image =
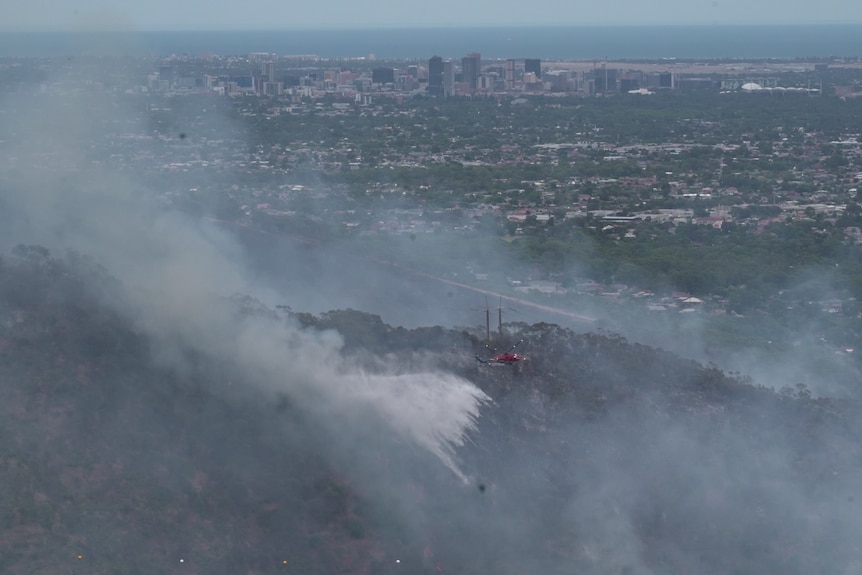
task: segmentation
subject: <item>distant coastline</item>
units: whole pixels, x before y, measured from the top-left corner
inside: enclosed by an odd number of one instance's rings
[[[209,54],[228,56],[268,51],[279,56],[300,54],[331,58],[375,58],[379,60],[421,60],[437,55],[447,58],[459,58],[469,52],[479,52],[486,59],[531,57],[552,60],[765,59],[862,58],[862,24],[810,25],[586,26],[552,27],[331,29],[236,31],[53,32],[5,32],[0,35],[0,58],[30,57],[51,58],[85,55],[145,56],[160,57],[185,54],[194,57]]]

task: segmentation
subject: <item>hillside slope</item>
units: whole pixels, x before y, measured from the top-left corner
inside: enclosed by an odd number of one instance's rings
[[[286,325],[300,334],[340,333],[341,371],[354,370],[353,387],[372,386],[374,377],[436,372],[472,383],[485,397],[461,444],[458,434],[444,436],[441,450],[417,440],[416,430],[374,416],[316,401],[313,386],[298,392],[257,384],[261,376],[191,341],[177,341],[172,350],[182,361],[165,361],[163,343],[123,309],[129,290],[92,262],[74,253],[58,259],[39,247],[20,247],[0,262],[0,568],[9,574],[114,573],[266,574],[271,573],[604,573],[857,572],[862,565],[859,536],[860,432],[857,404],[810,396],[803,387],[772,391],[658,350],[610,336],[573,333],[553,325],[509,326],[529,360],[522,370],[478,365],[472,358],[484,345],[473,334],[435,328],[405,330],[353,309],[316,316],[267,309],[248,297],[221,300],[238,315]],[[412,379],[398,379],[389,393],[430,399],[423,407],[443,419],[451,406],[425,388],[409,390]]]

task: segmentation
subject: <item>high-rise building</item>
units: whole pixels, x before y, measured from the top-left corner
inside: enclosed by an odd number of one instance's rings
[[[560,70],[558,71],[552,71],[545,75],[545,82],[550,84],[551,91],[556,92],[565,92],[569,91],[570,85],[570,75],[568,71],[564,70]],[[536,72],[529,72],[534,75]]]
[[[275,82],[275,63],[270,61],[271,62],[263,62],[261,65],[261,73],[264,78],[266,82]]]
[[[455,72],[453,64],[451,60],[447,60],[443,62],[443,95],[448,98],[454,95],[455,76]]]
[[[596,83],[596,91],[606,94],[618,92],[618,69],[607,68],[607,63],[603,64],[601,69],[597,70]]]
[[[164,84],[168,87],[172,87],[175,77],[175,71],[173,67],[169,66],[161,66],[159,69],[159,81]]]
[[[674,75],[670,72],[663,72],[659,74],[659,87],[665,89],[670,89],[674,88]]]
[[[375,67],[372,71],[372,83],[377,84],[394,84],[395,80],[394,68],[388,67]]]
[[[479,76],[477,84],[478,85],[478,89],[484,92],[491,92],[495,89],[496,81],[496,76],[489,74],[484,74]]]
[[[515,59],[507,59],[505,65],[504,78],[505,86],[505,90],[510,91],[514,90],[515,82]]]
[[[481,71],[481,55],[478,53],[470,53],[462,59],[462,68],[463,80],[467,86],[468,91],[472,93],[476,91],[478,86],[478,81]]]
[[[437,56],[434,56],[429,59],[428,72],[428,89],[429,95],[436,97],[445,97],[444,82],[444,63],[441,57]]]
[[[525,73],[531,73],[535,74],[536,78],[541,79],[542,75],[541,68],[541,59],[524,59],[524,69]]]
[[[283,86],[281,82],[275,82],[265,81],[262,86],[262,95],[273,96],[281,96],[283,92]]]
[[[620,93],[626,93],[632,91],[637,90],[641,87],[641,83],[639,78],[632,76],[628,77],[624,77],[620,79]]]

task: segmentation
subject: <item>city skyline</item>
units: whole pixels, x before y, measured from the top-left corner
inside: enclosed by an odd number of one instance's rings
[[[465,5],[448,0],[432,4],[399,2],[387,0],[372,4],[327,0],[311,4],[286,4],[265,0],[250,0],[246,3],[225,5],[214,11],[212,5],[201,0],[186,0],[179,11],[176,3],[168,0],[153,0],[147,3],[127,3],[109,0],[83,8],[70,5],[63,0],[43,0],[37,3],[7,3],[0,29],[10,31],[150,31],[338,29],[501,26],[686,25],[729,25],[862,24],[862,5],[848,0],[833,0],[816,4],[799,0],[764,0],[754,3],[743,0],[671,0],[644,2],[633,0],[612,0],[606,3],[566,2],[559,0],[541,0],[531,3],[478,1]]]

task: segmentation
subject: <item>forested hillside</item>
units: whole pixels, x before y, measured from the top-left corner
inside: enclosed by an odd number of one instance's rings
[[[0,571],[11,574],[125,574],[524,573],[854,573],[862,567],[859,534],[860,425],[856,403],[812,397],[805,388],[768,389],[656,349],[607,335],[573,333],[553,325],[510,325],[506,336],[529,358],[522,369],[476,364],[473,354],[485,352],[481,335],[432,327],[410,330],[384,324],[378,317],[350,309],[318,315],[265,307],[247,296],[220,300],[237,317],[254,316],[304,334],[340,333],[341,371],[353,370],[356,395],[376,377],[428,373],[463,379],[475,388],[481,404],[477,417],[439,451],[394,425],[308,399],[319,393],[311,383],[299,394],[259,383],[262,376],[189,341],[177,341],[172,361],[164,360],[164,345],[123,306],[131,289],[78,253],[59,257],[42,248],[20,246],[0,262]],[[443,417],[450,408],[433,397],[427,405]],[[412,379],[399,379],[391,394],[407,393]],[[287,345],[280,350],[289,362],[294,349]]]

